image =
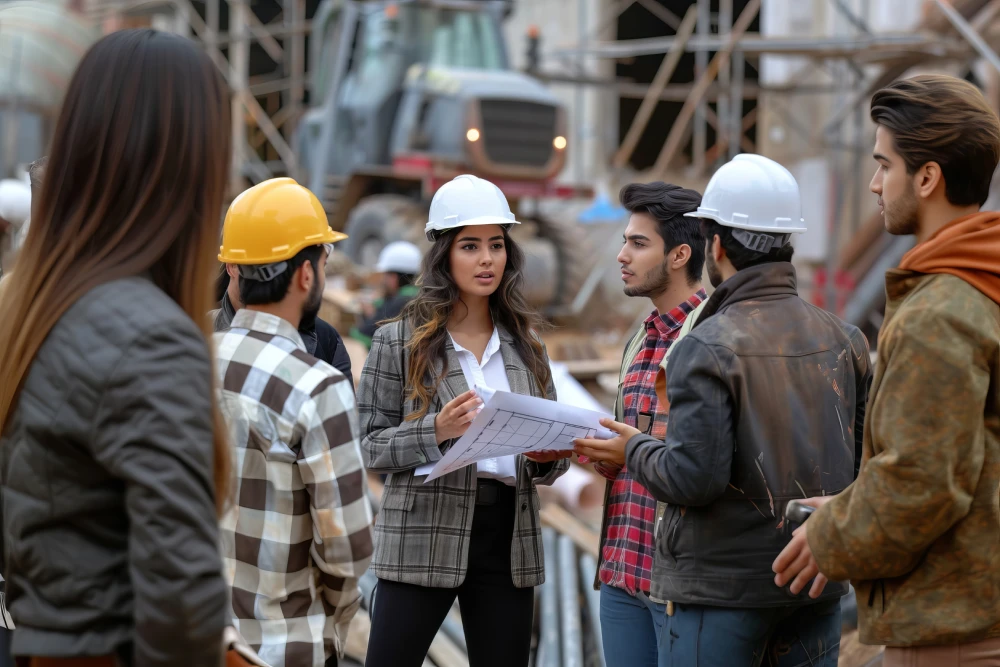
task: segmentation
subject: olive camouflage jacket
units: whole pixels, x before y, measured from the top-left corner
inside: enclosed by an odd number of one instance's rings
[[[959,278],[944,274],[930,275],[898,270],[888,272],[886,317],[879,337],[878,360],[864,428],[862,468],[855,483],[809,518],[808,541],[822,572],[834,579],[852,579],[858,595],[860,637],[864,643],[904,646],[955,644],[1000,637],[1000,349],[1000,305]]]

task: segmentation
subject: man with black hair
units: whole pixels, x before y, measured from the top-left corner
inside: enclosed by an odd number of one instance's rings
[[[240,298],[245,306],[234,315],[230,328],[215,335],[221,409],[237,452],[235,506],[221,519],[226,575],[230,586],[234,625],[263,661],[273,666],[335,665],[344,648],[348,626],[360,603],[358,580],[367,568],[372,552],[372,510],[368,502],[352,383],[336,369],[308,354],[298,330],[304,315],[318,309],[324,283],[324,268],[330,245],[344,236],[332,231],[318,198],[291,179],[274,179],[258,184],[235,199],[225,221],[220,261],[237,266]]]
[[[320,292],[320,302],[313,304],[315,308],[304,313],[298,327],[299,332],[308,353],[336,368],[353,382],[351,359],[340,335],[333,326],[318,316],[322,296]],[[244,303],[240,294],[239,269],[236,264],[225,264],[222,268],[216,286],[220,307],[211,313],[214,330],[218,332],[224,331],[230,327],[237,310],[243,307]]]
[[[765,655],[772,666],[836,667],[839,653],[840,599],[847,591],[847,584],[834,584],[810,597],[774,587],[771,563],[788,541],[783,516],[788,500],[839,492],[853,481],[860,452],[864,407],[871,375],[867,343],[860,331],[798,297],[789,235],[804,231],[798,186],[791,174],[777,163],[757,155],[741,155],[719,169],[710,181],[700,208],[688,216],[702,219],[709,278],[716,289],[691,328],[670,352],[665,391],[670,413],[665,439],[607,419],[606,426],[619,434],[610,441],[580,440],[577,452],[618,459],[667,510],[657,525],[651,596],[669,601],[660,642],[660,666],[759,665]]]
[[[657,369],[685,321],[708,298],[701,284],[705,255],[697,221],[684,216],[699,206],[702,197],[698,192],[662,182],[631,184],[621,189],[620,202],[632,214],[623,235],[623,246],[618,256],[626,296],[647,298],[654,308],[627,345],[623,356],[615,413],[617,419],[662,439],[664,435],[665,412],[657,401],[653,383]],[[604,653],[608,667],[656,667],[660,629],[665,617],[663,604],[650,598],[654,548],[653,532],[656,501],[625,467],[595,458],[595,469],[607,479],[596,585],[601,591],[601,617]]]

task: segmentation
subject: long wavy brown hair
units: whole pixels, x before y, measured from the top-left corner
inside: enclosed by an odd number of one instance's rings
[[[228,93],[210,58],[189,39],[150,30],[125,30],[100,39],[83,57],[70,83],[56,127],[40,194],[35,201],[28,236],[0,298],[0,429],[7,422],[38,350],[57,322],[75,302],[95,287],[122,278],[145,274],[186,312],[202,330],[209,348],[211,330],[206,313],[213,306],[211,289],[231,150],[230,143]],[[214,471],[217,507],[221,513],[228,497],[230,456],[226,433],[214,401],[204,409],[214,412]]]
[[[454,310],[461,306],[460,293],[450,271],[450,249],[460,228],[441,234],[423,260],[418,294],[407,305],[399,317],[411,329],[407,345],[409,356],[407,372],[410,388],[407,398],[414,402],[414,411],[405,417],[407,421],[417,420],[426,415],[439,386],[448,369],[446,355],[447,325]],[[543,327],[543,322],[534,310],[529,307],[522,294],[524,253],[504,228],[504,240],[507,257],[506,264],[499,286],[489,299],[491,313],[495,325],[505,328],[512,335],[515,350],[526,365],[543,395],[552,377],[546,353],[537,334]],[[435,360],[442,360],[442,373],[434,377]]]

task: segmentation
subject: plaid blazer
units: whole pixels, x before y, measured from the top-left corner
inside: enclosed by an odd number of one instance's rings
[[[426,416],[416,421],[403,421],[415,406],[404,397],[411,380],[405,377],[409,356],[405,346],[407,335],[403,322],[394,322],[378,328],[358,388],[362,454],[369,472],[388,473],[381,509],[375,523],[375,543],[371,569],[379,578],[428,587],[453,588],[460,586],[466,574],[477,483],[476,468],[470,465],[424,485],[424,478],[415,479],[413,470],[423,464],[439,460],[453,441],[437,446],[434,427],[435,414],[449,401],[469,390],[450,339],[446,344],[447,370]],[[519,455],[517,469],[514,537],[511,546],[512,577],[515,587],[532,587],[544,582],[544,561],[536,484],[549,484],[568,469],[569,459],[539,465]],[[512,393],[556,399],[552,381],[543,394],[514,348],[512,335],[498,326],[503,359]],[[435,375],[440,376],[444,367],[440,359],[435,366]]]

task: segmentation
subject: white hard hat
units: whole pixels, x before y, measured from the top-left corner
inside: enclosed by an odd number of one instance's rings
[[[379,255],[376,267],[376,271],[384,273],[389,272],[412,275],[420,274],[421,253],[417,246],[405,241],[398,241],[389,244],[383,248]]]
[[[685,214],[689,217],[710,219],[724,226],[751,232],[760,232],[787,239],[787,235],[807,231],[801,216],[802,208],[798,184],[790,172],[775,161],[756,154],[740,154],[718,169],[710,180],[698,210]],[[761,247],[759,234],[743,234],[736,238],[747,247],[767,251]],[[762,243],[770,248],[771,243]]]
[[[466,174],[458,176],[444,185],[435,193],[430,206],[429,219],[425,227],[425,233],[429,241],[433,241],[437,232],[466,226],[481,225],[499,225],[506,226],[518,224],[502,191],[490,181]]]
[[[30,217],[31,200],[31,193],[30,186],[19,180],[9,179],[2,179],[0,183],[0,217],[18,228]]]

